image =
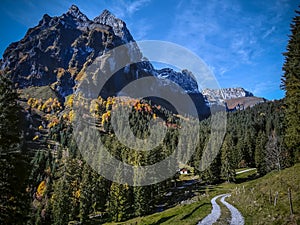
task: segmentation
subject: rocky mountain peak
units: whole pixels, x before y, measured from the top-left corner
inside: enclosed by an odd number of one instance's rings
[[[208,89],[208,88],[203,90],[202,93],[206,102],[209,106],[215,107],[222,106],[226,106],[226,110],[231,111],[241,110],[255,105],[266,101],[266,99],[254,96],[253,93],[250,92],[241,87],[238,87],[234,88],[230,88],[212,89]]]
[[[222,99],[224,100],[241,97],[250,97],[254,95],[250,92],[241,87],[237,87],[235,88],[231,88],[213,89],[204,89],[202,92],[203,95],[207,97],[207,99],[212,100],[218,101],[218,100],[222,101]]]
[[[67,12],[67,15],[69,15],[78,19],[84,22],[89,21],[89,20],[86,15],[82,13],[76,5],[72,5]]]
[[[179,72],[167,68],[159,70],[155,70],[151,62],[147,61],[140,62],[143,57],[141,51],[131,35],[124,22],[116,17],[106,9],[97,17],[93,20],[89,20],[79,9],[76,5],[72,5],[67,12],[59,16],[50,17],[49,15],[45,14],[36,27],[29,29],[23,39],[10,45],[6,50],[0,63],[0,67],[5,73],[9,74],[16,87],[20,89],[26,89],[30,87],[49,86],[53,90],[61,97],[65,97],[85,87],[84,84],[87,83],[91,85],[87,91],[87,96],[93,98],[100,94],[102,97],[115,96],[119,94],[124,86],[137,79],[148,76],[154,77],[156,84],[147,84],[147,88],[151,89],[158,88],[163,92],[168,89],[179,95],[178,90],[171,85],[174,83],[182,87],[184,94],[188,93],[197,105],[197,109],[203,114],[207,112],[202,94],[198,92],[198,87],[194,77],[190,72],[186,70]],[[117,62],[122,62],[128,58],[129,62],[138,62],[140,63],[129,63],[123,68],[116,72],[112,78],[105,84],[100,93],[89,91],[96,89],[98,84],[104,75],[113,71],[116,69]],[[108,51],[117,47],[123,49],[116,54],[110,53]],[[94,63],[99,63],[100,70],[97,66],[90,66]],[[86,72],[88,70],[94,76],[88,76]],[[156,98],[157,104],[166,104],[158,102]]]
[[[126,26],[126,23],[120,19],[116,17],[108,10],[106,8],[99,16],[95,17],[93,21],[97,23],[103,24],[109,26],[113,28],[114,33],[118,36],[126,43],[134,41],[134,40]]]

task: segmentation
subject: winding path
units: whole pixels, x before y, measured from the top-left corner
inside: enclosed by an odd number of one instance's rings
[[[222,205],[223,204],[230,210],[231,214],[231,220],[230,225],[243,225],[244,223],[244,219],[242,215],[241,214],[238,209],[237,209],[233,206],[227,202],[226,203],[225,198],[230,196],[230,194],[226,194],[228,195],[223,196],[220,201],[221,201]]]
[[[211,201],[212,206],[212,210],[210,214],[203,219],[202,221],[198,222],[198,224],[196,225],[210,225],[216,222],[220,218],[221,214],[221,209],[219,205],[217,204],[216,200],[219,198],[221,198],[221,203],[225,205],[229,210],[231,214],[231,218],[230,225],[244,225],[244,219],[240,212],[233,206],[224,200],[231,195],[229,194],[223,194],[221,195],[215,196]]]
[[[248,168],[250,169],[246,169],[241,171],[236,172],[237,175],[243,173],[245,173],[251,171],[256,170],[256,168]]]

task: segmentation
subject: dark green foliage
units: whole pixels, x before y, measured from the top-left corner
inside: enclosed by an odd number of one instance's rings
[[[286,91],[285,95],[286,111],[286,126],[285,143],[288,149],[292,151],[296,154],[299,154],[300,150],[300,93],[300,11],[296,11],[296,15],[293,20],[291,26],[291,33],[289,41],[287,46],[287,50],[284,54],[285,58],[285,62],[283,68],[284,74],[282,78],[282,88]]]
[[[29,206],[28,195],[26,192],[27,176],[28,178],[27,169],[26,156],[22,152],[22,144],[20,122],[21,111],[17,103],[17,94],[13,89],[12,84],[9,79],[2,72],[0,75],[0,168],[1,172],[0,183],[0,224],[23,224],[27,219]]]
[[[87,221],[89,213],[90,214],[91,213],[93,200],[92,197],[93,187],[94,183],[91,182],[93,181],[92,179],[91,170],[87,164],[84,165],[82,180],[80,184],[80,190],[79,188],[80,194],[79,198],[80,200],[80,204],[79,213],[80,221],[81,223],[85,223]]]
[[[20,125],[20,108],[17,102],[18,95],[13,89],[11,81],[4,74],[0,73],[0,142],[2,147],[7,149],[20,143],[20,136],[21,132]],[[14,151],[13,148],[10,152]]]
[[[233,155],[235,150],[234,147],[232,137],[229,133],[225,138],[222,146],[221,153],[221,161],[222,165],[221,170],[221,174],[222,178],[228,182],[236,180],[235,179],[235,170],[236,166],[234,164],[234,155]]]
[[[49,179],[54,189],[49,191],[50,206],[48,212],[49,223],[63,224],[73,220],[87,224],[97,216],[97,221],[122,221],[135,216],[142,216],[155,211],[155,206],[174,185],[171,178],[157,184],[146,186],[138,186],[132,187],[127,184],[122,184],[122,173],[121,169],[111,168],[108,160],[97,147],[103,145],[117,159],[132,165],[151,165],[169,156],[180,143],[186,150],[190,149],[195,137],[185,128],[180,128],[179,120],[166,113],[164,113],[165,123],[168,127],[166,135],[161,144],[151,151],[143,151],[143,146],[140,146],[140,151],[128,148],[121,143],[113,132],[105,129],[101,132],[101,137],[96,144],[92,141],[87,141],[85,147],[86,157],[90,159],[93,165],[99,166],[104,164],[109,170],[114,172],[115,179],[121,183],[108,181],[99,175],[83,159],[76,145],[71,128],[62,119],[58,125],[51,129],[51,135],[58,137],[61,145],[53,156],[55,164],[51,163],[53,179]],[[224,181],[234,182],[235,174],[235,169],[250,166],[257,166],[261,176],[272,169],[278,169],[276,162],[265,157],[267,149],[279,149],[283,132],[282,124],[284,117],[283,103],[278,101],[261,104],[243,111],[227,114],[227,132],[222,146],[217,156],[205,171],[199,173],[206,183],[218,183]],[[196,149],[189,163],[197,169],[201,160],[202,152],[210,137],[210,118],[200,122],[199,141],[196,145]],[[146,138],[148,130],[147,125],[152,118],[146,113],[140,115],[133,110],[130,125],[132,131],[141,138]],[[35,161],[40,167],[34,167],[33,172],[38,182],[45,178],[43,170],[48,167],[47,158],[50,157],[46,154],[42,156],[37,154]],[[145,174],[136,172],[132,178],[135,186],[145,179]],[[287,166],[289,154],[280,154],[281,169]],[[89,140],[86,130],[82,129],[80,140]],[[120,127],[125,125],[121,123],[126,119],[121,117],[116,125]],[[179,140],[179,133],[189,134]],[[276,140],[269,137],[276,132]],[[109,119],[105,124],[111,128]],[[193,117],[187,119],[193,122]],[[158,135],[162,135],[159,130]]]
[[[54,191],[51,201],[52,199],[52,208],[53,224],[58,225],[67,224],[69,220],[69,214],[71,210],[70,197],[70,185],[67,181],[65,177],[56,181],[54,187]]]
[[[268,172],[267,167],[267,163],[266,158],[267,156],[265,146],[266,148],[267,138],[265,133],[260,131],[257,136],[257,138],[255,150],[255,163],[257,168],[258,174],[262,176],[266,174]]]
[[[26,189],[27,177],[26,170],[28,169],[26,163],[21,155],[17,154],[10,154],[5,156],[1,155],[0,168],[1,172],[0,183],[0,189],[1,193],[0,200],[0,209],[1,207],[0,216],[0,224],[21,224],[28,219],[29,211],[29,200],[28,193],[26,193]],[[15,149],[16,152],[19,149]],[[3,151],[3,149],[0,150]]]
[[[209,183],[219,182],[221,178],[226,181],[230,181],[234,180],[234,176],[233,171],[238,168],[251,167],[259,167],[259,174],[263,175],[272,170],[277,169],[282,169],[291,165],[292,157],[292,153],[286,149],[282,140],[285,132],[283,124],[284,120],[285,106],[282,100],[260,104],[242,111],[227,114],[227,130],[225,138],[219,154],[206,171],[202,172],[198,172],[205,181]],[[210,120],[208,119],[200,122],[200,142],[190,163],[196,168],[199,163],[203,150],[207,144],[207,141],[210,137]]]

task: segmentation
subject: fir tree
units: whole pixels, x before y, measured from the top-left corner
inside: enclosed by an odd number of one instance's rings
[[[121,183],[119,183],[113,182],[110,188],[110,196],[108,210],[113,220],[118,222],[123,220],[128,217],[128,208],[129,210],[130,206],[128,203],[128,199],[129,185],[127,184],[122,184],[122,174],[124,177],[124,173],[121,168],[121,167],[118,168],[116,168],[115,177],[116,181]]]
[[[261,176],[265,175],[268,171],[267,172],[266,155],[266,148],[267,138],[265,133],[263,132],[259,132],[256,143],[255,152],[255,162],[259,175]]]
[[[29,205],[26,191],[26,187],[28,176],[26,158],[22,153],[22,144],[20,122],[20,108],[17,102],[18,95],[13,89],[11,81],[1,71],[0,76],[0,168],[1,172],[0,181],[0,224],[23,224],[27,219]]]
[[[52,206],[53,224],[58,225],[67,224],[69,220],[70,205],[69,196],[70,196],[69,191],[69,185],[64,177],[63,177],[57,181],[54,186],[54,191],[51,201],[52,199]]]
[[[234,149],[232,137],[230,134],[227,134],[224,140],[221,151],[221,163],[222,161],[221,174],[222,178],[226,180],[227,182],[234,181],[235,173],[233,154],[233,147]]]
[[[86,163],[83,170],[83,175],[80,187],[80,222],[84,224],[87,221],[89,213],[91,213],[92,205],[92,185],[91,169]]]
[[[299,105],[300,99],[300,11],[296,11],[296,15],[293,20],[290,26],[291,28],[291,33],[289,41],[287,47],[287,52],[284,53],[285,58],[285,62],[283,68],[284,74],[282,78],[282,87],[285,91],[285,102],[287,106],[286,113],[286,126],[285,142],[287,147],[295,153],[299,154],[300,150],[300,103]]]

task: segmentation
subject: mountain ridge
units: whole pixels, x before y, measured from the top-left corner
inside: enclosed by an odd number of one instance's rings
[[[202,93],[206,102],[206,104],[212,107],[218,107],[226,105],[225,106],[227,111],[232,111],[241,110],[245,109],[249,107],[252,107],[257,104],[262,103],[267,101],[265,98],[253,96],[255,95],[249,91],[248,91],[241,87],[237,87],[235,88],[229,88],[211,89],[205,88],[207,89],[202,90]]]
[[[78,6],[72,5],[67,12],[59,16],[50,16],[46,13],[36,26],[28,30],[25,35],[20,41],[10,44],[3,55],[3,59],[0,63],[2,70],[9,75],[17,88],[21,89],[33,86],[43,86],[48,85],[52,87],[61,97],[65,97],[73,93],[77,90],[79,81],[85,78],[84,75],[97,58],[103,61],[100,64],[105,65],[106,69],[99,72],[92,79],[90,83],[98,83],[99,79],[102,79],[103,74],[108,74],[115,69],[116,60],[128,60],[128,62],[139,62],[127,65],[115,73],[101,92],[102,97],[116,96],[121,89],[131,82],[140,78],[149,76],[153,77],[157,85],[166,88],[172,89],[170,81],[181,86],[185,93],[193,95],[193,99],[198,108],[207,114],[208,110],[201,93],[199,92],[198,85],[191,73],[186,70],[179,72],[174,71],[168,68],[160,70],[155,69],[151,63],[144,58],[137,44],[127,28],[125,22],[117,18],[109,11],[105,10],[98,16],[91,20],[79,10]],[[105,54],[111,50],[122,45],[122,50],[115,56],[108,58]],[[176,88],[170,91],[176,91]]]

